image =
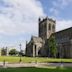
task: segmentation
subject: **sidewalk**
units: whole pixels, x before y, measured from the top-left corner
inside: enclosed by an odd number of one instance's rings
[[[0,62],[0,67],[7,67],[5,68],[12,67],[10,68],[15,67],[50,67],[48,66],[52,67],[50,66],[54,67],[58,67],[60,66],[67,67],[72,67],[72,63],[17,63],[11,64],[6,62],[4,66],[3,62]]]

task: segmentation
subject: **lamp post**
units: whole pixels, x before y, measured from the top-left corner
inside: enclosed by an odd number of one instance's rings
[[[8,47],[6,47],[6,56],[8,56]]]
[[[20,63],[21,61],[21,46],[23,45],[19,44],[20,48]]]

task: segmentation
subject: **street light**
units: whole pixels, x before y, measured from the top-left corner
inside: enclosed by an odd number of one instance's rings
[[[6,47],[6,56],[8,56],[8,47]]]
[[[20,63],[21,61],[21,46],[23,45],[19,44],[20,48]]]

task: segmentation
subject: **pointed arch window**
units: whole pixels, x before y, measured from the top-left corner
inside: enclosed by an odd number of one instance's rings
[[[51,30],[51,24],[49,22],[49,30]]]
[[[53,25],[52,28],[53,32],[55,29],[55,25]]]

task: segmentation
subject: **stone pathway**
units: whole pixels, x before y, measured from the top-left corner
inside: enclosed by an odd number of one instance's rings
[[[5,68],[10,67],[45,67],[43,68],[51,66],[54,67],[52,66],[57,67],[61,66],[68,67],[72,67],[72,63],[16,63],[12,64],[8,63],[3,64],[3,62],[0,62],[0,67],[7,67]]]

